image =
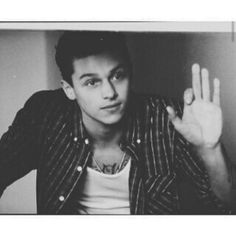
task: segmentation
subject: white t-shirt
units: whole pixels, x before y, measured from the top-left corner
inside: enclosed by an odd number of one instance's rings
[[[101,173],[88,167],[86,172],[84,188],[80,196],[79,202],[80,206],[79,212],[82,214],[130,214],[129,193],[129,183],[128,185],[130,166],[130,160],[121,171],[113,175]]]

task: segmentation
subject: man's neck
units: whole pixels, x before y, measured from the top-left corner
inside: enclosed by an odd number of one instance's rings
[[[83,119],[84,125],[88,133],[91,137],[95,146],[103,148],[113,145],[117,145],[119,142],[121,138],[123,130],[123,125],[122,127],[123,122],[122,121],[116,124],[111,125],[107,125],[96,122],[89,120],[85,119],[84,121]]]

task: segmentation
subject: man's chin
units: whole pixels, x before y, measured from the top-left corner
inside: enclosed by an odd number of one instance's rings
[[[115,117],[111,116],[113,117],[109,117],[107,118],[102,120],[101,122],[105,125],[115,125],[119,123],[122,119],[123,116],[113,116]]]

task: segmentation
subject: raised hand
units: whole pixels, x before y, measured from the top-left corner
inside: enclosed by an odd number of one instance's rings
[[[184,93],[184,106],[183,115],[182,119],[176,116],[175,112],[172,107],[167,106],[167,110],[169,114],[169,117],[173,124],[176,130],[187,140],[194,145],[199,147],[208,148],[214,148],[218,144],[220,137],[222,133],[222,111],[220,105],[220,83],[218,79],[214,79],[214,89],[212,98],[211,98],[209,82],[209,74],[207,69],[201,69],[197,63],[192,66],[192,89],[187,89]]]

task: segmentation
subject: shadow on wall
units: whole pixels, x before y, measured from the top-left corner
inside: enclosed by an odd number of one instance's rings
[[[185,70],[186,46],[186,35],[179,33],[133,33],[127,35],[127,40],[134,66],[133,86],[135,90],[142,93],[157,94],[173,97],[182,97],[184,85],[183,75]]]

